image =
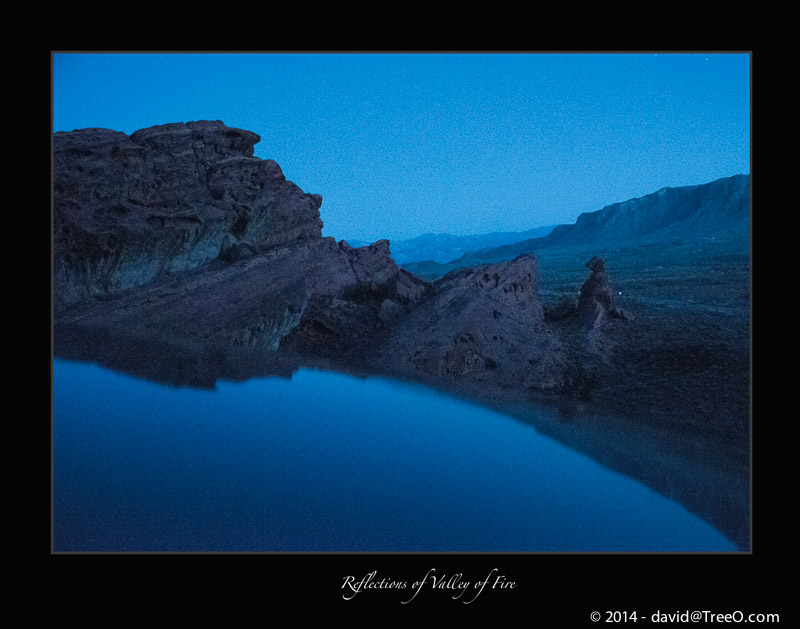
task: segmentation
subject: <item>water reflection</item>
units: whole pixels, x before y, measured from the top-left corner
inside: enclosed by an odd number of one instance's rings
[[[680,505],[503,414],[417,386],[380,378],[358,378],[338,373],[300,369],[290,378],[261,378],[237,382],[218,382],[215,390],[167,386],[125,376],[96,366],[57,360],[54,367],[54,550],[180,551],[728,551],[736,549],[725,536]]]

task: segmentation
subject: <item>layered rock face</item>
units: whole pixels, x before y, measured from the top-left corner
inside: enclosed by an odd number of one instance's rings
[[[353,248],[343,241],[337,245],[337,257],[324,257],[326,274],[310,280],[311,286],[304,307],[302,319],[282,343],[282,347],[308,355],[356,359],[362,362],[368,360],[374,340],[399,319],[403,317],[430,293],[430,285],[397,266],[390,257],[389,242],[383,239],[367,247]],[[330,265],[338,259],[341,268],[332,275]]]
[[[261,139],[253,132],[226,127],[222,122],[203,121],[162,125],[127,134],[107,129],[87,129],[53,135],[54,266],[54,301],[56,310],[90,297],[107,296],[194,268],[220,257],[233,260],[297,240],[321,237],[320,195],[307,194],[285,178],[276,162],[253,157],[254,145]]]

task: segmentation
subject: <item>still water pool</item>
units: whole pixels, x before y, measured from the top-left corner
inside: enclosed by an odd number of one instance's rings
[[[299,370],[291,379],[263,378],[242,383],[220,382],[214,391],[171,387],[129,377],[96,366],[56,360],[53,375],[53,543],[55,551],[401,551],[461,552],[484,551],[736,551],[726,537],[679,505],[561,445],[508,416],[421,387],[379,378],[361,379],[333,372]]]

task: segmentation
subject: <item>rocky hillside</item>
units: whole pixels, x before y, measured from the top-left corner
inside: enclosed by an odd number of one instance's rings
[[[701,185],[673,188],[664,188],[650,195],[607,206],[599,211],[581,214],[574,225],[559,226],[539,243],[539,248],[564,247],[577,244],[606,246],[610,243],[649,242],[671,238],[690,238],[744,236],[749,235],[750,179],[748,175],[737,175]]]

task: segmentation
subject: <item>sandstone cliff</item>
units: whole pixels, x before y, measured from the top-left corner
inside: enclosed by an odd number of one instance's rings
[[[252,132],[229,128],[220,122],[193,122],[185,124],[169,124],[138,131],[130,135],[106,129],[90,129],[56,133],[53,138],[54,298],[56,309],[96,296],[107,296],[197,267],[220,257],[231,260],[291,242],[321,237],[320,195],[307,194],[285,178],[276,162],[253,157],[254,146],[261,138]]]

